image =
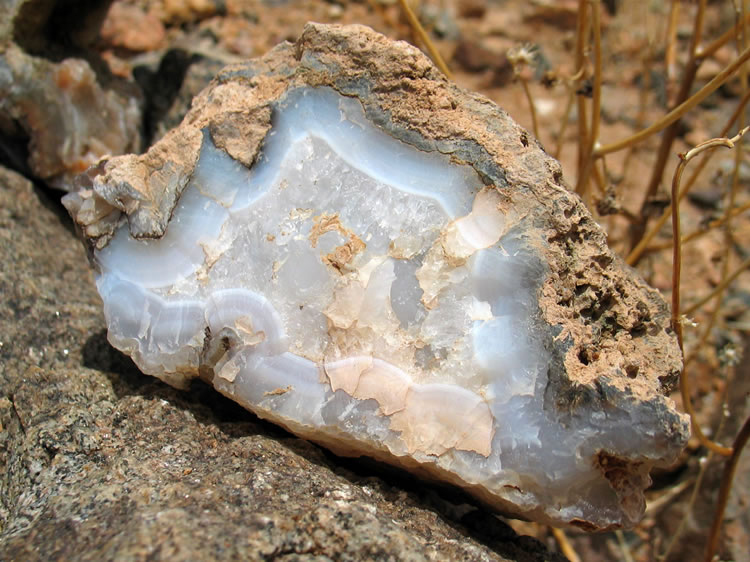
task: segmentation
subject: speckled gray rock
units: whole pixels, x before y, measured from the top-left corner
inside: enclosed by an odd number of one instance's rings
[[[190,393],[178,392],[143,374],[106,343],[98,299],[90,274],[80,267],[85,254],[58,208],[17,174],[0,169],[0,247],[5,265],[0,270],[0,514],[0,560],[194,560],[198,559],[395,560],[559,560],[534,540],[514,535],[510,528],[489,513],[464,506],[458,510],[413,481],[390,474],[387,481],[374,477],[372,467],[342,463],[311,445],[260,421],[199,383]]]

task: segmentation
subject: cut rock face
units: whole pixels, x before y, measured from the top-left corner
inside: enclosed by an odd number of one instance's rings
[[[263,59],[225,69],[197,99],[184,122],[144,155],[114,158],[89,171],[89,188],[67,196],[65,202],[90,244],[112,344],[132,356],[142,370],[181,388],[198,375],[255,413],[345,455],[367,455],[461,487],[497,509],[539,521],[598,529],[633,525],[642,515],[649,468],[672,461],[687,440],[688,424],[663,394],[681,366],[664,302],[606,249],[602,234],[580,203],[560,186],[559,166],[498,108],[447,83],[415,48],[389,41],[366,28],[310,25],[296,45],[283,44]]]

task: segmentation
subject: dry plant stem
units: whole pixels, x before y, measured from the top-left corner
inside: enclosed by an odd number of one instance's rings
[[[736,196],[739,185],[739,171],[743,156],[743,144],[739,143],[736,148],[732,180],[728,196],[728,201],[724,217],[724,247],[721,260],[721,279],[725,279],[729,274],[729,270],[733,240],[731,224],[732,211],[735,206]],[[714,327],[718,321],[723,304],[722,300],[724,288],[713,297],[715,304],[708,321],[705,325],[698,344],[687,358],[684,364],[689,364],[698,354],[702,348],[709,340]],[[747,37],[745,28],[743,25],[739,31],[739,36],[737,40],[739,51],[747,47]],[[740,71],[740,76],[743,92],[747,93],[747,72],[744,64]],[[744,21],[745,9],[745,0],[742,1],[738,10],[735,2],[735,9],[738,13],[738,21]],[[744,126],[745,120],[743,111],[739,116],[740,128]]]
[[[626,258],[626,263],[632,266],[636,265],[652,240],[661,230],[671,215],[673,206],[675,201],[679,204],[687,194],[689,189],[693,184],[695,179],[708,161],[710,154],[706,154],[693,174],[688,182],[681,188],[676,200],[674,200],[670,203],[656,222],[648,232],[646,232],[632,249]]]
[[[750,58],[750,50],[746,49],[731,63],[695,94],[647,128],[631,136],[616,142],[599,146],[596,151],[596,155],[603,155],[620,150],[638,142],[668,127],[701,102],[718,88],[739,68]]]
[[[563,147],[564,137],[568,124],[571,110],[576,97],[575,88],[569,85],[569,91],[566,106],[557,136],[557,142],[554,154],[554,158],[559,159]]]
[[[680,291],[682,246],[681,242],[679,205],[675,203],[672,207],[673,238],[675,242],[673,250],[672,305],[672,326],[677,336],[679,346],[684,354],[682,320],[680,310]],[[681,177],[688,162],[703,151],[720,146],[732,148],[749,129],[745,128],[731,139],[726,138],[712,139],[698,145],[680,157],[680,161],[675,171],[672,184],[672,201],[678,201],[680,183]],[[698,424],[691,400],[687,375],[683,368],[680,384],[683,406],[690,417],[694,431],[702,445],[719,454],[726,456],[730,455],[732,450],[715,443],[706,437]]]
[[[665,62],[667,78],[667,89],[670,105],[675,104],[672,98],[677,72],[676,54],[677,34],[677,25],[680,6],[680,0],[672,0],[670,4],[670,11],[666,36],[666,40],[667,46],[665,52]]]
[[[717,89],[741,66],[750,58],[750,47],[717,75],[698,92],[647,128],[631,136],[616,142],[599,146],[594,153],[599,156],[615,152],[641,141],[650,136],[668,127],[700,103]]]
[[[647,232],[626,258],[626,262],[630,265],[635,265],[646,250],[651,241],[663,227],[666,222],[671,215],[671,204],[664,211],[652,228]],[[682,201],[701,173],[707,164],[712,154],[712,152],[703,154],[700,161],[693,171],[691,175],[681,188],[678,200],[678,204]],[[737,120],[750,100],[750,92],[747,92],[718,136],[723,137],[727,135],[730,129]],[[672,247],[671,241],[666,247]]]
[[[665,168],[669,157],[672,152],[672,148],[679,129],[679,117],[666,127],[662,135],[656,159],[643,200],[641,207],[642,223],[641,231],[637,236],[642,236],[648,218],[645,213],[646,208],[650,200],[656,193],[662,181]],[[691,56],[685,71],[680,89],[676,95],[675,102],[680,107],[689,97],[700,62]]]
[[[592,95],[591,124],[586,151],[584,155],[583,167],[579,175],[576,191],[588,205],[590,198],[590,175],[596,158],[594,152],[598,138],[601,108],[602,63],[601,56],[601,26],[600,22],[601,8],[600,0],[591,0],[591,20],[594,40],[594,50],[595,64],[593,78],[594,78]]]
[[[697,422],[697,416],[692,404],[688,377],[683,366],[683,372],[680,378],[680,389],[684,408],[690,417],[693,429],[697,438],[703,446],[714,452],[723,456],[730,456],[733,449],[725,447],[710,440],[703,432]],[[678,339],[682,347],[682,336],[681,321],[678,319],[679,332]],[[678,248],[681,244],[676,244],[674,248]]]
[[[750,23],[750,14],[745,14],[745,16],[731,28],[724,33],[719,37],[704,47],[698,47],[696,54],[696,58],[705,59],[713,55],[723,46],[731,40],[735,38],[739,29],[744,26]]]
[[[739,143],[735,152],[735,157],[731,188],[730,190],[724,218],[725,245],[722,266],[722,279],[729,273],[733,238],[732,225],[732,210],[735,206],[740,180],[740,168],[742,163],[744,150],[743,143]],[[746,26],[739,27],[737,41],[738,45],[737,50],[742,51],[748,47],[748,40]],[[742,90],[746,96],[748,92],[748,80],[747,65],[743,65],[739,71]],[[744,22],[746,13],[745,6],[746,0],[740,0],[738,14],[738,22]],[[739,128],[745,128],[745,111],[739,114]],[[717,317],[721,304],[721,297],[717,301]]]
[[[596,155],[602,155],[617,151],[637,143],[669,126],[681,117],[688,111],[700,103],[723,84],[726,80],[730,76],[750,58],[750,52],[746,49],[730,64],[694,95],[647,128],[631,136],[616,142],[599,146],[596,151]],[[694,58],[699,60],[707,56],[706,49]],[[737,33],[735,26],[733,33]],[[750,14],[746,19],[750,20]]]
[[[530,112],[532,123],[532,128],[534,136],[539,140],[539,132],[538,128],[536,110],[532,95],[529,88],[527,80],[523,76],[519,75],[519,81],[520,81],[529,105]]]
[[[695,58],[697,55],[700,42],[701,42],[703,30],[707,0],[699,0],[695,18],[693,25],[693,33],[691,39],[690,49],[689,51],[691,58]]]
[[[700,467],[692,490],[686,506],[683,510],[682,516],[678,525],[671,537],[665,551],[660,555],[656,556],[657,560],[662,561],[666,559],[682,534],[684,528],[690,518],[707,470],[713,458],[714,453],[709,451],[706,457],[699,461]],[[716,435],[721,432],[727,419],[726,416],[721,416],[715,432]],[[722,403],[726,402],[728,390],[728,386],[725,386],[722,395]]]
[[[720,294],[743,272],[750,267],[750,257],[741,263],[732,273],[723,278],[721,282],[709,293],[687,308],[684,313],[689,316],[693,314],[704,305]]]
[[[693,348],[684,361],[684,369],[698,357],[700,351],[708,341],[711,335],[713,328],[716,324],[719,318],[722,306],[722,297],[726,289],[737,276],[745,269],[750,266],[750,258],[731,274],[727,276],[726,271],[722,271],[722,281],[706,298],[704,304],[715,298],[716,304],[713,309],[697,343]]]
[[[678,496],[696,482],[692,477],[670,488],[660,496],[654,500],[647,502],[645,517],[654,516],[673,501]]]
[[[682,242],[683,246],[695,240],[704,236],[713,230],[723,225],[725,220],[725,216],[722,217],[709,222],[705,227],[699,228],[689,234],[682,236]],[[672,248],[673,243],[671,239],[663,243],[651,245],[646,249],[646,252],[650,252],[659,251]],[[734,217],[745,212],[750,209],[750,201],[744,204],[735,208],[731,212],[731,216]]]
[[[580,558],[575,551],[563,530],[555,527],[550,527],[551,532],[557,542],[561,552],[570,562],[581,562]]]
[[[653,46],[649,43],[648,52],[641,60],[642,68],[642,73],[643,79],[639,88],[639,108],[635,120],[635,124],[638,129],[643,128],[645,119],[648,94],[652,86],[650,63],[653,55]],[[631,144],[623,161],[621,177],[624,179],[625,173],[629,169],[632,158],[635,155],[637,146]]]
[[[685,357],[683,365],[683,369],[686,369],[699,355],[700,350],[705,346],[708,341],[719,317],[721,309],[721,301],[719,300],[713,309],[697,343],[693,347],[693,348]]]
[[[727,460],[722,477],[717,504],[711,529],[709,534],[704,561],[710,562],[716,549],[723,520],[724,513],[731,489],[733,480],[739,460],[741,454],[750,437],[750,416],[745,421],[733,444],[731,457]]]
[[[625,539],[624,534],[621,530],[617,529],[615,533],[620,549],[622,553],[624,562],[634,562],[631,554],[630,549]]]
[[[453,76],[443,59],[416,16],[406,0],[399,0],[400,5],[410,24],[421,40],[433,60],[438,67],[449,80],[453,80]]]
[[[577,93],[583,85],[587,78],[585,54],[587,44],[588,24],[587,13],[588,15],[587,0],[579,0],[578,7],[576,38],[575,61],[576,75],[578,78],[574,86],[574,90],[576,95],[578,134],[577,176],[580,177],[582,172],[586,155],[585,150],[587,146],[588,128],[586,116],[586,100],[584,96]]]
[[[681,535],[690,515],[696,500],[704,478],[706,470],[714,454],[710,452],[701,464],[699,472],[694,484],[690,497],[679,524],[667,544],[665,551],[661,554],[656,556],[656,560],[663,561],[668,557]]]
[[[649,218],[647,211],[649,203],[657,191],[662,181],[665,168],[679,129],[678,120],[676,119],[668,125],[662,135],[655,163],[652,168],[651,176],[644,195],[640,210],[641,222],[633,228],[631,236],[631,247],[637,245],[644,233]],[[690,93],[701,61],[694,56],[701,38],[706,4],[706,0],[700,0],[697,8],[693,26],[693,31],[689,53],[689,59],[683,77],[682,83],[674,101],[679,107],[690,98]]]
[[[565,132],[569,123],[571,110],[576,99],[576,83],[585,75],[585,69],[579,68],[576,73],[567,80],[568,96],[566,107],[561,120],[560,127],[557,136],[557,143],[554,155],[555,159],[559,159],[563,146]]]
[[[682,242],[684,244],[688,243],[706,234],[715,228],[722,226],[726,219],[726,215],[709,223],[706,228],[697,230],[683,237]],[[731,210],[731,212],[729,216],[734,217],[745,212],[750,209],[750,201]],[[667,247],[671,247],[671,240],[669,244]]]
[[[599,191],[600,195],[606,195],[607,182],[604,180],[609,176],[606,172],[606,167],[603,162],[603,159],[599,159],[594,162],[592,171],[593,173],[595,182]],[[601,166],[597,166],[597,162],[599,162]]]

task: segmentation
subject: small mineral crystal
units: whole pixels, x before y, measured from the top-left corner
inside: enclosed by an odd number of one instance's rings
[[[261,60],[225,69],[196,101],[184,122],[144,155],[113,158],[89,172],[90,188],[68,196],[65,202],[90,243],[112,344],[132,357],[143,371],[181,388],[198,375],[253,412],[344,455],[367,455],[459,486],[502,511],[545,522],[599,529],[631,525],[641,517],[650,467],[673,460],[687,439],[687,423],[662,393],[680,370],[679,356],[663,301],[607,250],[601,232],[580,203],[562,188],[558,165],[497,107],[446,82],[416,49],[386,39],[365,28],[309,25],[296,45],[284,44]]]

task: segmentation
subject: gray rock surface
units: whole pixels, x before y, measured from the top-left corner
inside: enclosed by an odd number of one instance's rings
[[[398,474],[383,473],[383,468],[342,461],[256,418],[197,382],[189,393],[175,391],[155,379],[140,374],[131,362],[107,345],[99,300],[85,264],[85,253],[58,206],[17,174],[0,168],[0,250],[4,258],[0,278],[0,560],[284,559],[291,560],[561,560],[532,538],[516,536],[505,523],[481,509],[447,503],[434,491]]]

